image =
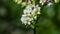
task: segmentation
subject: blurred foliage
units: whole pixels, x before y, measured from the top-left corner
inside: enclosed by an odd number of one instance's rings
[[[19,32],[20,34],[26,34],[26,33],[28,34],[28,33],[33,34],[33,31],[31,31],[31,29],[28,27],[27,29],[26,26],[21,23],[20,18],[23,12],[23,8],[22,9],[20,4],[17,4],[13,2],[13,0],[0,0],[0,34],[18,34]],[[36,28],[36,34],[60,34],[60,2],[59,3],[53,3],[53,5],[51,5],[50,7],[46,5],[46,6],[43,6],[41,12],[40,18],[37,20],[36,26],[38,27]],[[33,28],[33,25],[32,25],[32,28]],[[38,1],[37,1],[38,4]],[[29,32],[27,33],[27,32]]]

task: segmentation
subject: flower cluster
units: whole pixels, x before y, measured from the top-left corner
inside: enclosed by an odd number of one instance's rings
[[[30,25],[30,24],[35,22],[33,21],[37,19],[37,17],[38,13],[40,16],[40,9],[41,9],[38,4],[35,4],[33,0],[28,0],[27,4],[24,10],[23,9],[23,14],[21,18],[22,25],[23,24],[28,25],[26,24]],[[43,6],[43,3],[48,2],[48,0],[40,0],[40,2]],[[48,3],[49,6],[53,4],[52,3]],[[32,2],[31,3],[31,1],[32,1]]]
[[[20,0],[14,0],[15,3],[23,5],[21,6],[23,7],[27,5],[28,4],[32,4],[30,3],[35,4],[35,1],[33,0],[24,0],[26,1]],[[52,2],[49,2],[53,0],[39,0],[39,2],[41,5],[45,5],[43,4],[46,3],[48,4],[48,6],[52,5]],[[58,2],[58,0],[57,1],[55,0],[53,1]],[[28,2],[27,3],[27,1],[28,1]],[[31,3],[31,1],[32,1],[32,2]]]
[[[14,1],[18,4],[21,4],[23,8],[24,7],[26,8],[23,10],[23,13],[21,19],[22,24],[28,25],[26,24],[30,25],[33,21],[34,23],[34,20],[38,19],[37,18],[38,13],[40,16],[40,9],[39,5],[40,3],[43,7],[44,3],[47,3],[48,6],[52,5],[52,2],[48,2],[52,0],[39,0],[39,4],[34,4],[37,2],[34,0],[26,0],[24,1],[20,0],[16,0]],[[26,6],[27,7],[25,7],[25,6]]]
[[[37,15],[40,14],[40,8],[38,4],[37,5],[31,4],[30,0],[28,3],[28,6],[27,4],[25,10],[24,8],[23,14],[21,18],[22,23],[26,25],[28,24],[28,25],[32,24],[30,23],[37,19]]]
[[[47,3],[48,6],[51,6],[53,1],[51,0],[41,0],[38,2],[42,5],[44,5],[44,3]]]

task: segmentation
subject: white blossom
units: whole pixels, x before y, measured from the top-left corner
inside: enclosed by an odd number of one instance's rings
[[[40,8],[38,4],[37,3],[36,8],[39,12],[40,10]]]
[[[40,3],[43,5],[45,1],[46,0],[40,0],[39,4]]]
[[[37,12],[40,12],[40,8],[39,5],[36,5],[33,10],[32,13],[32,14],[36,15],[34,14],[37,14]]]
[[[22,24],[26,24],[24,25],[29,24],[30,26],[31,23],[29,22],[33,20],[33,18],[25,17],[27,16],[22,16],[21,18]]]
[[[27,7],[27,8],[23,10],[25,11],[23,11],[25,15],[30,16],[32,11],[32,9]]]
[[[50,2],[49,1],[48,6],[51,6],[53,4]]]
[[[43,6],[44,3],[50,1],[48,0],[40,0],[39,3],[41,3]]]
[[[27,1],[30,3],[28,3],[23,11],[23,16],[22,14],[21,20],[23,24],[28,25],[26,24],[30,25],[31,23],[32,22],[37,19],[37,14],[41,13],[40,12],[40,8],[38,4],[37,5],[33,4],[32,5],[30,0]]]

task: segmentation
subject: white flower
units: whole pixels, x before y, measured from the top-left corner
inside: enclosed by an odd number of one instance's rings
[[[38,4],[37,3],[36,8],[39,12],[40,10],[40,8]]]
[[[48,0],[40,0],[39,3],[41,3],[43,6],[44,3],[50,1]]]
[[[34,14],[37,14],[37,12],[40,12],[40,8],[39,5],[36,5],[33,10],[32,13],[32,14],[36,15]]]
[[[50,2],[49,1],[48,6],[51,6],[53,4]]]
[[[26,24],[30,25],[32,20],[33,20],[33,18],[25,17],[27,16],[22,16],[21,18],[22,24],[23,24],[27,25]]]
[[[31,16],[31,13],[33,13],[33,9],[31,8],[36,7],[34,5],[28,6],[30,5],[27,5],[23,12],[24,12],[25,15],[30,16]]]
[[[32,22],[37,19],[37,16],[40,12],[40,8],[38,4],[36,5],[30,3],[30,0],[29,1],[30,4],[27,4],[27,5],[23,11],[23,14],[21,18],[22,24],[28,25],[26,24],[30,25],[31,23]]]
[[[31,13],[33,15],[35,15],[37,10],[35,7]]]
[[[45,1],[44,0],[40,0],[39,4],[40,3],[43,5]]]
[[[31,15],[31,11],[33,10],[30,9],[24,9],[24,11],[23,11],[25,15],[30,16]]]

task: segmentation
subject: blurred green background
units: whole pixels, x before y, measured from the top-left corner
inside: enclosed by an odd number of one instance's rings
[[[21,23],[20,19],[23,12],[23,9],[25,8],[21,8],[21,5],[19,4],[14,3],[13,0],[0,0],[0,34],[34,34],[33,30],[32,30],[28,27],[27,29],[25,25]],[[36,34],[60,34],[60,2],[58,3],[53,3],[53,5],[49,6],[51,7],[47,6],[47,5],[42,7],[41,12],[40,18],[38,20],[36,24],[38,27],[36,27]]]

